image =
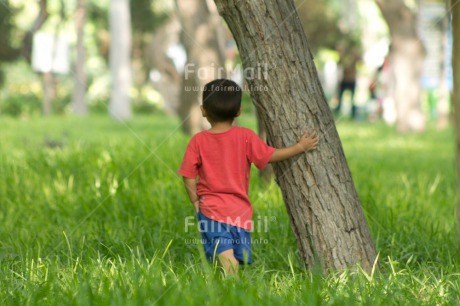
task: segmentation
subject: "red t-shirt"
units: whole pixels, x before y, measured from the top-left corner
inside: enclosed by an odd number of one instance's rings
[[[275,149],[262,141],[252,130],[242,127],[232,126],[229,130],[219,133],[213,133],[205,130],[193,136],[188,144],[183,161],[177,172],[184,177],[195,178],[198,174],[197,194],[200,198],[200,211],[208,218],[250,230],[252,229],[252,206],[248,197],[249,178],[251,163],[261,170],[267,165]]]

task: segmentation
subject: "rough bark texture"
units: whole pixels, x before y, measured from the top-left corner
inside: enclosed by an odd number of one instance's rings
[[[453,47],[452,54],[453,55],[452,62],[453,76],[454,86],[453,99],[454,115],[454,119],[456,134],[456,143],[457,187],[458,196],[457,213],[457,224],[460,236],[460,6],[458,3],[454,7],[454,0],[451,0],[452,14]]]
[[[267,132],[269,144],[275,147],[284,147],[293,144],[305,130],[316,131],[322,137],[317,151],[306,154],[302,154],[288,160],[274,164],[276,179],[282,191],[294,234],[297,240],[301,257],[309,269],[321,263],[323,271],[342,269],[359,264],[367,271],[371,270],[376,257],[376,252],[344,154],[334,121],[321,87],[307,40],[292,0],[246,0],[236,1],[215,0],[220,13],[224,17],[236,40],[245,69],[255,69],[266,64],[268,72],[264,76],[247,79],[253,101]]]
[[[221,78],[225,77],[224,66],[224,42],[220,39],[223,37],[222,32],[219,15],[214,5],[211,1],[197,0],[176,0],[178,15],[183,29],[181,39],[185,47],[187,55],[187,65],[191,64],[190,69],[186,69],[182,85],[180,98],[181,102],[181,106],[179,110],[179,114],[183,122],[182,127],[184,132],[194,134],[206,127],[207,121],[203,119],[199,108],[201,97],[202,87],[207,83],[217,78]]]
[[[123,120],[131,117],[130,92],[132,80],[131,73],[131,26],[129,4],[129,0],[110,0],[110,31],[111,35],[110,50],[110,67],[112,80],[109,110],[110,115],[117,119]]]
[[[83,115],[87,113],[87,109],[85,100],[86,92],[86,76],[84,67],[85,63],[85,56],[84,33],[84,28],[86,17],[86,6],[85,8],[86,0],[78,0],[77,4],[77,8],[75,18],[75,23],[77,35],[77,40],[76,49],[77,53],[76,55],[75,76],[73,98],[73,110],[75,114]]]
[[[425,119],[421,110],[421,92],[420,81],[425,53],[424,47],[417,33],[417,15],[405,4],[404,0],[375,0],[381,11],[383,16],[387,23],[391,34],[391,44],[390,57],[391,77],[393,81],[392,91],[397,113],[396,127],[399,132],[411,132],[409,131],[422,132],[425,128]]]
[[[263,182],[266,183],[270,182],[273,178],[274,174],[273,167],[269,163],[264,169],[260,171],[260,176]],[[267,134],[263,123],[259,115],[256,110],[256,115],[258,131],[258,135],[262,140],[266,142],[267,140]]]

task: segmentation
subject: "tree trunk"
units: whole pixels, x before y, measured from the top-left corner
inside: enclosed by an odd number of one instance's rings
[[[43,92],[43,99],[42,112],[44,116],[49,116],[50,114],[51,116],[53,100],[54,102],[56,95],[56,83],[55,78],[52,72],[50,71],[42,74]]]
[[[161,26],[154,34],[149,49],[149,56],[151,67],[159,71],[161,75],[159,79],[153,82],[153,87],[162,95],[164,102],[164,108],[167,114],[171,114],[178,115],[179,107],[179,89],[181,86],[182,78],[180,74],[179,74],[173,61],[168,55],[168,50],[172,45],[177,44],[180,40],[179,35],[181,28],[177,15],[173,14],[168,21]]]
[[[411,131],[420,132],[425,129],[425,119],[421,109],[421,92],[420,81],[425,53],[424,47],[417,33],[417,16],[410,8],[405,5],[404,0],[375,0],[381,11],[389,27],[391,36],[390,64],[391,70],[391,76],[393,83],[393,97],[396,107],[397,116],[396,127],[399,132],[407,132]]]
[[[48,116],[52,114],[53,103],[57,95],[57,90],[58,84],[57,79],[54,74],[54,65],[51,65],[50,70],[42,74],[43,86],[43,103],[42,110],[44,116]],[[62,24],[65,20],[65,10],[63,0],[60,0],[60,8],[59,21],[54,29],[54,33],[53,42],[51,50],[51,59],[53,63],[57,55],[57,46],[59,38],[59,32],[62,27]],[[46,20],[48,16],[47,7],[47,0],[40,0],[40,10],[39,15],[35,21],[33,27],[29,31],[31,39],[35,33],[43,24]]]
[[[316,131],[322,137],[317,151],[306,153],[273,165],[278,183],[281,189],[302,259],[308,268],[312,268],[320,263],[324,272],[336,269],[343,269],[359,263],[367,272],[372,269],[376,256],[376,252],[344,154],[334,121],[321,87],[307,40],[292,0],[275,0],[271,1],[255,0],[215,0],[220,13],[225,19],[237,43],[245,70],[251,69],[255,71],[266,65],[267,71],[246,79],[251,89],[252,99],[266,129],[269,144],[275,147],[283,147],[294,144],[305,130]]]
[[[456,145],[457,185],[458,198],[457,211],[457,220],[458,232],[460,236],[460,5],[455,5],[454,0],[451,0],[452,18],[452,35],[453,39],[452,54],[452,63],[454,87],[453,96],[454,120],[455,127],[456,133]]]
[[[129,6],[129,0],[110,0],[110,31],[111,35],[110,50],[110,67],[112,79],[111,93],[109,109],[110,115],[117,119],[123,120],[131,117],[130,97],[131,82],[131,64],[130,60],[131,42],[131,26]]]
[[[214,4],[210,1],[200,0],[176,0],[178,16],[183,28],[181,39],[185,47],[187,55],[187,61],[180,95],[181,103],[179,114],[183,123],[182,127],[184,132],[194,134],[203,129],[206,125],[206,121],[202,116],[199,108],[200,104],[202,88],[205,84],[217,78],[224,78],[226,74],[224,70],[224,43],[222,40],[222,31],[219,16]]]
[[[446,51],[448,47],[449,18],[449,14],[446,14],[441,22],[441,42],[439,64],[440,62],[440,70],[441,72],[439,80],[437,99],[437,128],[441,130],[447,128],[449,124],[449,91],[447,82],[448,66],[446,63]],[[448,9],[448,4],[446,1],[446,13]]]
[[[85,56],[84,33],[84,28],[86,16],[86,6],[85,0],[78,0],[77,5],[77,9],[75,19],[76,25],[77,39],[76,54],[75,77],[74,83],[73,104],[73,109],[76,114],[83,115],[87,113],[87,109],[85,101],[86,89],[86,76],[84,67],[85,63]]]
[[[270,182],[272,179],[274,174],[272,165],[268,164],[264,169],[260,171],[260,176],[263,182],[266,183]],[[261,118],[260,117],[257,111],[255,111],[256,115],[258,131],[258,135],[265,143],[267,140],[267,134]]]

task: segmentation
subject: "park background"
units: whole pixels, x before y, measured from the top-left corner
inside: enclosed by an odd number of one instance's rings
[[[369,272],[358,268],[321,275],[320,271],[306,270],[299,255],[281,192],[270,171],[260,174],[254,167],[251,174],[250,198],[254,205],[254,220],[264,222],[267,229],[253,232],[255,265],[242,270],[241,280],[227,279],[216,266],[208,265],[203,257],[198,232],[186,226],[187,217],[194,215],[177,171],[189,137],[207,125],[197,112],[201,91],[185,89],[203,85],[216,75],[186,74],[188,64],[208,73],[224,66],[225,75],[244,86],[244,75],[235,41],[212,1],[109,0],[94,1],[42,0],[38,1],[0,0],[0,221],[0,304],[200,304],[204,303],[339,304],[459,304],[460,289],[455,209],[457,196],[454,123],[452,119],[452,10],[457,2],[388,0],[401,15],[396,21],[382,14],[382,1],[358,0],[296,1],[297,12],[306,33],[326,99],[330,105],[353,178],[377,250],[379,268]],[[404,80],[400,70],[396,75],[391,64],[391,52],[401,52],[391,43],[398,32],[392,29],[392,22],[411,29],[403,41],[420,41],[423,48],[411,55],[422,68],[412,79],[404,100],[395,94],[395,84]],[[237,122],[264,135],[248,91],[244,92],[243,113]],[[345,91],[338,111],[339,89],[347,71],[355,71],[356,92]],[[411,63],[405,72],[414,75]],[[352,104],[356,104],[356,115],[352,116]]]

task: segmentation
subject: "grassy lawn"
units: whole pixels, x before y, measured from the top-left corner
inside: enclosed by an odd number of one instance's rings
[[[440,132],[431,127],[424,135],[398,135],[382,123],[372,124],[340,121],[338,127],[352,173],[379,255],[380,270],[371,276],[359,270],[338,272],[325,277],[303,270],[279,189],[275,183],[264,186],[254,168],[251,175],[250,197],[254,205],[254,219],[266,217],[268,231],[253,232],[253,266],[242,269],[241,280],[224,277],[217,267],[207,264],[203,256],[201,245],[193,241],[200,237],[195,227],[185,225],[194,214],[176,170],[180,164],[188,139],[179,129],[177,119],[158,115],[151,117],[137,117],[126,125],[97,115],[85,118],[66,117],[24,120],[1,118],[0,147],[0,304],[35,305],[154,305],[196,305],[311,304],[348,305],[357,304],[381,305],[396,304],[460,304],[459,250],[457,243],[454,218],[456,192],[453,136],[451,130]],[[253,128],[256,124],[251,118],[243,117],[240,124]]]

